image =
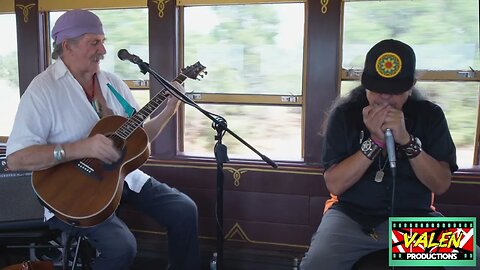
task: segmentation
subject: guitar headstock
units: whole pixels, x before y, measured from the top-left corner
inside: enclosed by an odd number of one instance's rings
[[[202,65],[198,60],[195,64],[188,66],[182,69],[182,74],[191,79],[196,80],[201,80],[197,77],[199,77],[203,78],[206,74],[207,76],[207,71],[205,71],[206,67]]]

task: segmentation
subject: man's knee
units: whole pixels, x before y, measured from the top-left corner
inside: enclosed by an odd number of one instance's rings
[[[126,263],[133,262],[134,259],[137,253],[137,243],[135,238],[132,233],[129,231],[124,234],[120,234],[116,235],[113,241],[108,241],[108,243],[103,243],[103,248],[99,249],[101,256],[108,259],[116,259],[124,261]]]
[[[187,195],[183,194],[182,199],[177,205],[179,216],[180,214],[182,221],[192,223],[196,224],[198,217],[198,210],[197,206],[193,200],[189,197]]]

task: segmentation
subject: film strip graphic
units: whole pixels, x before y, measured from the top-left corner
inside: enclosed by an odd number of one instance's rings
[[[389,238],[389,266],[476,266],[476,217],[391,217],[389,220],[389,229],[390,233]]]

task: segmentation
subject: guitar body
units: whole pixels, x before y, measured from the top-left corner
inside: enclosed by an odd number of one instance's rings
[[[32,187],[45,206],[55,213],[56,217],[67,223],[80,227],[89,227],[100,223],[108,218],[116,211],[121,199],[124,179],[127,174],[141,166],[148,159],[150,152],[147,135],[142,128],[138,126],[122,143],[122,156],[116,163],[109,165],[104,163],[97,159],[90,159],[76,160],[60,164],[48,169],[32,172]],[[115,133],[128,119],[120,116],[108,116],[100,120],[94,127],[89,136],[90,137],[96,134],[103,134],[107,136]]]

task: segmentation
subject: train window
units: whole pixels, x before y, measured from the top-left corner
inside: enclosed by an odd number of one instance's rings
[[[414,48],[417,56],[417,68],[428,70],[452,70],[467,69],[479,64],[478,44],[479,36],[479,13],[478,0],[435,0],[397,1],[374,1],[346,2],[344,10],[343,68],[363,68],[365,54],[372,45],[385,38],[394,38],[404,41]]]
[[[473,164],[475,136],[477,122],[478,98],[471,97],[477,95],[480,88],[479,82],[421,82],[416,85],[420,89],[423,95],[433,102],[441,106],[446,116],[450,131],[457,148],[457,163],[462,167],[470,166]]]
[[[452,136],[457,147],[457,159],[460,167],[470,167],[474,164],[475,135],[478,129],[477,124],[479,85],[480,77],[474,72],[480,68],[479,50],[479,0],[420,0],[418,1],[346,1],[344,8],[344,28],[342,66],[342,93],[346,93],[356,85],[360,76],[365,54],[371,46],[382,39],[391,38],[402,40],[412,46],[417,56],[418,81],[417,86],[424,94],[428,98],[442,107],[446,115]]]
[[[148,76],[141,73],[136,65],[120,61],[117,56],[118,49],[126,49],[130,52],[137,55],[146,61],[149,59],[148,44],[148,10],[145,8],[135,8],[133,9],[97,10],[91,10],[101,19],[104,29],[106,40],[105,45],[107,53],[101,63],[102,69],[115,73],[127,83],[133,91],[133,94],[141,106],[145,104],[149,101],[148,81]],[[58,18],[63,12],[50,12],[50,24],[52,28]],[[129,33],[127,38],[125,38],[125,33]]]
[[[199,104],[226,118],[230,129],[264,154],[275,159],[302,160],[301,138],[302,132],[302,76],[303,66],[305,10],[304,3],[279,3],[272,4],[225,5],[184,7],[184,60],[186,65],[199,61],[207,67],[208,75],[199,82],[189,80],[185,83],[187,91],[194,91],[190,95]],[[193,109],[187,108],[184,129],[184,153],[188,155],[199,154],[203,156],[213,156],[214,136],[216,132],[211,129],[209,120]],[[229,150],[229,155],[247,158],[258,158],[254,153],[227,134],[224,139]]]
[[[294,159],[299,160],[301,159],[299,152],[301,145],[300,127],[301,117],[301,107],[236,105],[234,109],[229,105],[219,105],[203,104],[202,108],[221,115],[227,119],[229,127],[237,129],[236,133],[259,150],[270,157],[277,159],[290,160]],[[216,132],[210,128],[211,121],[199,113],[194,109],[188,106],[185,113],[186,117],[189,121],[188,132],[185,132],[185,148],[189,150],[190,155],[204,156],[212,151]],[[236,142],[236,139],[231,136],[225,136],[223,142],[228,147],[229,157],[246,158],[257,158],[256,154],[246,147]],[[272,121],[272,117],[283,121]],[[278,132],[273,135],[272,132]]]
[[[1,93],[0,104],[0,136],[7,136],[10,134],[20,98],[18,70],[17,45],[16,20],[15,14],[0,14],[0,24],[3,28],[2,35],[3,40],[0,44],[0,89]]]

